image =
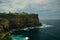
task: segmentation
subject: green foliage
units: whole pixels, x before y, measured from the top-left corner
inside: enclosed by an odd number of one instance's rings
[[[0,13],[0,18],[3,18],[8,19],[8,15],[5,13]]]
[[[8,40],[12,40],[10,36],[8,35],[6,36],[2,39],[0,37],[0,40]]]

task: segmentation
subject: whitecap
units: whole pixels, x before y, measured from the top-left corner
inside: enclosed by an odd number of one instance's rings
[[[31,29],[38,28],[42,28],[53,27],[53,25],[42,24],[42,26],[32,27],[25,28],[22,30],[28,30],[29,31]]]
[[[41,28],[52,27],[54,26],[52,25],[42,24],[43,25],[39,27]]]
[[[26,40],[30,39],[28,38],[30,37],[25,37]]]

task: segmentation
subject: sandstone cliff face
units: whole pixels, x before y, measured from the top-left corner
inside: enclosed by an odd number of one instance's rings
[[[27,14],[27,13],[22,13],[22,14],[19,14],[19,13],[9,13],[9,14],[4,14],[4,16],[2,14],[0,14],[1,15],[0,18],[3,18],[3,19],[1,19],[2,21],[0,21],[0,23],[5,23],[4,26],[5,27],[9,29],[10,28],[14,29],[14,28],[36,27],[36,26],[41,26],[42,24],[39,22],[38,14]],[[7,19],[7,21],[4,22],[3,19]],[[6,26],[9,25],[9,28]],[[1,27],[1,25],[0,26]],[[6,23],[5,22],[6,22]]]
[[[23,28],[28,27],[34,27],[43,25],[39,22],[38,15],[36,14],[18,14],[18,17],[17,15],[13,16],[13,18],[10,17],[10,21],[11,23],[10,24],[15,27],[17,28],[21,28],[25,27]],[[12,25],[12,23],[13,23],[13,24]]]
[[[5,31],[6,29],[6,32],[9,27],[9,24],[7,19],[0,18],[0,31]]]

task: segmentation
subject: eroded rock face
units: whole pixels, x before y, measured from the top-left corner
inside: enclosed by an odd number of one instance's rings
[[[1,18],[0,19],[0,31],[7,31],[5,30],[9,28],[9,23],[7,19]]]
[[[2,19],[0,19],[0,25],[1,23],[0,27],[6,28],[12,28],[12,29],[16,28],[20,28],[31,27],[41,26],[42,25],[39,21],[38,14],[34,14],[22,13],[18,14],[20,13],[11,13],[7,14],[0,14],[1,15],[0,18],[4,18]],[[3,15],[4,15],[4,16],[3,17]],[[8,27],[8,26],[9,26],[10,27]]]
[[[18,16],[17,15],[13,16],[13,18],[10,17],[10,21],[11,23],[10,24],[13,25],[14,27],[18,27],[18,28],[25,28],[25,27],[36,27],[36,26],[41,26],[42,24],[39,22],[38,15],[37,14],[18,14]],[[13,24],[12,24],[13,23]]]

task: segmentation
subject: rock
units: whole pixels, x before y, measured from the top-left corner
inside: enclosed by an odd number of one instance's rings
[[[19,14],[20,13],[13,13],[9,12],[8,14],[4,13],[2,13],[0,14],[0,18],[3,18],[1,19],[0,19],[0,23],[3,23],[2,26],[0,24],[0,27],[3,27],[3,29],[6,29],[4,30],[9,29],[13,29],[20,28],[33,27],[41,26],[42,25],[41,22],[39,22],[38,14],[30,14],[23,12]],[[4,16],[3,17],[3,15],[4,15]]]

